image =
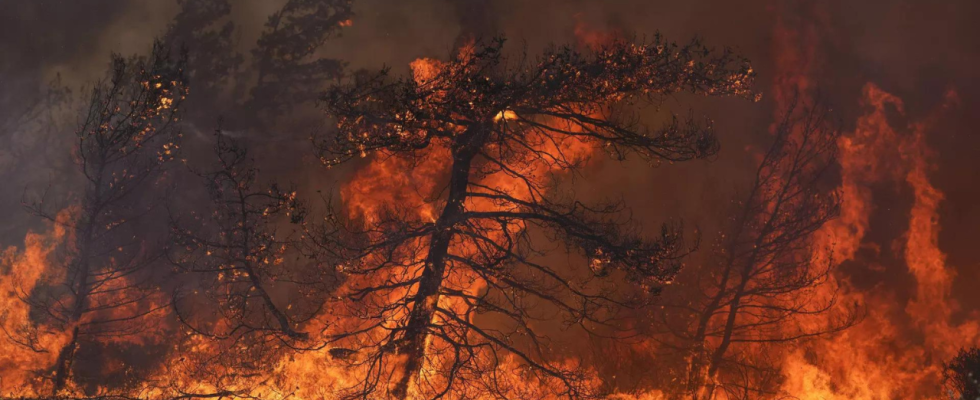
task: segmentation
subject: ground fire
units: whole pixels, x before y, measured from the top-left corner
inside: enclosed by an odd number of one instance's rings
[[[153,5],[108,2],[86,17],[75,6],[48,0],[12,6],[11,18],[0,16],[0,50],[23,63],[0,63],[0,173],[14,190],[1,194],[5,223],[0,240],[0,399],[535,399],[702,400],[770,399],[833,400],[971,399],[980,397],[980,302],[975,251],[958,236],[975,237],[974,202],[962,177],[976,177],[976,158],[960,155],[978,144],[965,129],[978,92],[940,50],[921,50],[942,61],[922,60],[882,43],[862,48],[876,30],[940,28],[909,16],[969,14],[967,5],[874,4],[874,12],[839,3],[754,1],[744,5],[614,2],[421,1],[413,7],[381,0],[181,0]],[[35,32],[30,20],[63,22],[46,35],[73,46],[28,48],[5,36],[12,31]],[[71,28],[112,38],[56,33]],[[913,58],[920,69],[885,61]]]

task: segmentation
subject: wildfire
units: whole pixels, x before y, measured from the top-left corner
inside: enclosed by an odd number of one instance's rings
[[[825,253],[816,256],[837,263],[856,262],[859,251],[876,248],[866,237],[881,185],[888,184],[894,190],[909,188],[913,194],[913,202],[908,213],[908,228],[901,240],[900,251],[907,273],[916,281],[914,294],[903,307],[902,298],[880,286],[869,289],[857,288],[842,271],[834,275],[844,304],[862,304],[868,311],[866,318],[856,326],[837,335],[816,341],[785,356],[781,368],[785,379],[781,390],[802,400],[881,400],[899,398],[942,399],[941,362],[954,356],[959,348],[978,342],[980,335],[976,318],[956,323],[952,317],[959,307],[950,292],[954,272],[946,263],[946,256],[938,246],[939,218],[937,211],[944,196],[931,182],[929,174],[936,169],[927,140],[930,133],[934,133],[933,122],[956,98],[954,91],[948,91],[945,105],[924,120],[901,127],[888,114],[894,112],[907,119],[903,101],[870,82],[863,87],[861,104],[868,112],[858,119],[854,130],[839,140],[842,206],[840,218],[825,225],[815,247]],[[806,23],[791,29],[781,24],[777,29],[777,59],[782,74],[775,90],[778,104],[794,95],[811,96],[816,83],[814,75],[819,72],[818,33],[815,23]],[[883,268],[864,264],[867,269]]]
[[[71,244],[71,229],[78,207],[69,207],[59,212],[46,233],[29,233],[25,236],[23,250],[12,246],[4,251],[0,260],[0,311],[0,328],[6,340],[0,342],[0,370],[4,372],[0,380],[0,391],[5,396],[35,396],[50,391],[50,371],[56,364],[59,349],[70,341],[72,329],[98,329],[99,324],[119,318],[156,313],[163,308],[160,298],[150,297],[134,301],[123,296],[129,282],[127,278],[107,280],[94,297],[93,308],[101,311],[93,313],[68,326],[57,326],[57,321],[37,322],[31,308],[43,304],[33,297],[36,291],[50,291],[58,287],[65,278],[64,269],[51,267],[71,261],[63,255]],[[106,345],[145,346],[156,345],[167,338],[158,325],[145,325],[119,330],[103,327],[100,332]],[[98,372],[106,376],[123,375],[132,367],[120,362],[106,362]],[[77,386],[70,386],[69,391],[79,390]]]
[[[0,397],[124,395],[135,398],[325,399],[352,398],[554,399],[604,397],[613,400],[733,400],[737,398],[788,398],[814,400],[942,399],[942,364],[964,346],[980,343],[980,316],[964,315],[951,290],[957,275],[939,245],[940,212],[945,196],[931,177],[939,168],[928,142],[945,110],[957,106],[957,91],[948,89],[943,105],[922,119],[901,98],[868,81],[860,92],[861,115],[825,142],[832,151],[811,150],[814,158],[835,159],[827,180],[820,173],[791,175],[776,153],[807,153],[792,144],[758,156],[761,200],[745,206],[746,230],[763,238],[731,240],[755,253],[785,232],[771,225],[805,225],[791,250],[738,259],[723,234],[716,254],[729,269],[691,285],[678,279],[680,234],[663,228],[664,247],[647,246],[647,234],[617,225],[618,204],[587,205],[565,192],[564,180],[606,151],[619,159],[636,152],[656,162],[701,158],[716,151],[710,129],[668,121],[662,131],[649,129],[615,105],[684,92],[751,97],[752,68],[729,65],[728,53],[716,59],[691,54],[708,48],[621,43],[618,31],[593,31],[577,13],[573,30],[580,49],[557,51],[515,67],[502,61],[502,41],[482,48],[471,41],[458,48],[450,61],[422,57],[410,63],[411,76],[340,99],[324,95],[346,146],[320,159],[329,166],[352,158],[357,167],[339,189],[340,208],[326,212],[321,229],[337,228],[336,242],[326,243],[302,212],[286,212],[301,239],[286,242],[274,222],[254,255],[240,256],[222,241],[236,232],[196,238],[187,260],[147,254],[151,246],[127,231],[119,242],[99,248],[81,283],[71,286],[72,256],[80,256],[81,205],[60,211],[44,233],[27,232],[23,244],[0,251]],[[814,22],[778,20],[774,37],[775,71],[771,96],[777,110],[812,102],[821,83],[823,16],[818,5]],[[630,321],[606,305],[651,298],[670,283],[680,308],[696,309],[695,290],[709,299],[709,312],[677,319],[678,325],[699,327],[689,349],[658,336],[676,327],[666,322],[673,315],[651,302],[632,311],[643,321]],[[156,280],[155,268],[138,277],[126,263],[170,262],[163,271],[197,263],[196,255],[215,261],[199,269],[214,275],[212,296],[224,302],[212,309],[196,303],[208,284],[197,280],[187,300]],[[154,352],[144,371],[121,357],[100,359],[97,374],[113,379],[112,386],[89,382],[71,367],[75,351],[114,352],[118,346]],[[907,229],[887,246],[874,241],[877,200],[898,193],[910,195],[908,210],[900,210]],[[607,371],[629,363],[599,347],[591,360],[583,349],[564,349],[562,340],[581,333],[589,340],[621,339],[630,356],[664,370]],[[294,288],[308,283],[304,274],[258,290],[279,269],[244,271],[242,264],[290,269],[294,262],[314,265],[311,275],[331,281],[320,298]],[[107,174],[108,187],[115,189],[138,177],[132,166],[175,159],[181,148],[176,134],[142,158]],[[148,110],[175,123],[185,87],[146,79],[141,88],[165,93]],[[245,198],[283,195],[283,201],[299,208],[297,192],[238,192],[242,217],[227,223],[244,232],[250,216],[270,217],[275,210],[248,211]],[[859,282],[855,277],[874,270],[908,279],[908,295],[885,284]],[[96,107],[93,115],[106,119],[92,131],[129,132],[134,124]],[[140,128],[122,154],[136,154],[158,127],[155,120]],[[111,232],[131,220],[111,212],[92,229]],[[868,312],[854,326],[820,310],[822,304],[842,315],[859,308]],[[717,372],[725,361],[743,369],[744,386],[726,385],[733,375]],[[828,273],[799,273],[784,265],[809,262],[830,268]],[[630,389],[617,376],[656,375]],[[811,200],[810,214],[796,219],[788,209]],[[804,194],[773,206],[770,199],[797,189]],[[274,322],[260,306],[282,309]],[[661,361],[656,358],[678,348],[676,359]],[[70,317],[45,317],[45,306]],[[780,304],[781,289],[798,295]],[[791,176],[813,177],[808,187]],[[91,135],[79,143],[108,142]],[[346,15],[335,25],[352,26]],[[633,269],[615,267],[639,260]],[[195,215],[201,225],[217,223]]]
[[[347,210],[351,217],[363,220],[368,225],[378,222],[386,212],[408,212],[421,221],[434,222],[439,205],[436,200],[439,183],[448,179],[451,158],[445,146],[437,145],[417,154],[402,156],[380,153],[371,156],[369,164],[357,172],[341,191]],[[534,185],[543,185],[553,174],[562,172],[563,166],[530,161],[514,163],[517,170],[509,174],[503,171],[492,172],[478,181],[476,185],[492,190],[501,190],[516,198],[530,201],[532,194],[527,183],[513,175],[531,177],[537,181]],[[558,142],[542,137],[528,141],[538,146],[532,150],[578,162],[587,159],[595,149],[594,145],[575,139]],[[487,290],[487,283],[483,278],[460,269],[451,269],[445,278],[446,286],[475,297]],[[433,343],[431,339],[425,344],[436,354],[446,354],[423,366],[420,372],[421,380],[437,388],[441,382],[440,372],[450,366],[451,360],[444,344]],[[512,359],[498,368],[516,383],[511,387],[514,395],[538,393],[530,397],[543,398],[548,397],[547,382],[538,382],[539,387],[516,385],[523,368],[517,360]],[[425,86],[444,68],[444,62],[432,59],[418,59],[410,64],[416,85]],[[393,279],[404,279],[405,275],[417,277],[421,273],[423,260],[418,254],[405,259],[406,267],[388,274]],[[456,311],[460,315],[470,315],[467,311],[473,306],[456,297],[439,297],[436,301],[439,308]],[[502,210],[502,205],[487,198],[469,198],[465,208],[476,211]],[[473,242],[463,242],[454,246],[455,253],[478,257],[479,250]],[[494,122],[515,120],[520,117],[512,110],[502,110],[493,118]],[[499,240],[504,233],[498,231],[499,227],[488,225],[482,228],[490,238]],[[474,51],[471,42],[458,50],[457,57],[466,58]],[[561,128],[573,131],[579,128],[570,123],[555,120],[544,122],[550,124],[562,124]],[[407,291],[396,291],[389,294],[391,300],[405,296]],[[507,228],[513,232],[524,230],[526,226],[515,225]],[[394,322],[406,316],[392,313],[388,318]],[[422,388],[412,388],[413,397],[422,394]],[[352,285],[363,286],[368,283],[351,280]],[[330,375],[343,376],[351,372],[334,372]],[[437,316],[434,324],[448,323]],[[420,240],[419,247],[427,243]]]
[[[940,376],[941,362],[952,357],[960,347],[979,340],[977,320],[969,320],[956,325],[951,318],[958,306],[950,296],[952,272],[945,263],[945,254],[938,248],[938,207],[943,195],[930,183],[927,173],[934,168],[929,160],[930,151],[925,141],[929,123],[915,123],[908,128],[912,133],[903,135],[890,124],[886,114],[889,107],[904,113],[903,101],[872,84],[864,87],[864,103],[871,111],[859,119],[856,130],[841,139],[842,192],[845,198],[841,218],[826,227],[824,239],[835,250],[834,257],[839,262],[854,260],[856,254],[865,244],[865,234],[870,227],[869,216],[874,209],[871,185],[885,182],[912,187],[914,201],[908,215],[909,227],[904,237],[903,256],[908,272],[916,281],[916,292],[904,308],[887,292],[865,292],[853,287],[844,277],[837,278],[848,289],[845,295],[849,301],[864,303],[870,311],[866,321],[836,337],[814,343],[809,355],[799,352],[791,353],[783,367],[788,379],[783,389],[803,399],[832,399],[865,400],[888,399],[915,393],[914,398],[942,398]],[[905,329],[917,331],[923,339],[911,339]]]
[[[5,337],[15,342],[0,341],[0,369],[3,373],[0,383],[0,390],[5,395],[31,395],[37,393],[38,388],[45,386],[44,379],[34,373],[54,365],[58,354],[51,349],[57,349],[68,340],[67,332],[52,332],[31,323],[29,305],[23,301],[37,286],[50,279],[57,279],[57,272],[48,267],[55,252],[64,243],[67,233],[65,224],[71,216],[71,208],[58,213],[58,223],[52,224],[48,233],[29,233],[25,236],[23,249],[11,247],[4,251],[0,260],[0,324]]]
[[[500,122],[501,120],[505,121],[510,120],[517,119],[517,115],[514,111],[510,110],[505,110],[500,112],[495,116],[494,117],[494,122]]]

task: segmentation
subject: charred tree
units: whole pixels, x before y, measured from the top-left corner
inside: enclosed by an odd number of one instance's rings
[[[314,100],[325,89],[324,85],[343,76],[345,63],[340,60],[315,56],[317,52],[327,40],[338,35],[341,28],[350,24],[353,16],[350,0],[288,0],[279,11],[268,17],[265,28],[252,53],[257,82],[250,90],[246,108],[265,111],[274,115],[283,111],[285,105],[308,103]]]
[[[641,305],[675,274],[686,249],[678,228],[666,225],[659,235],[644,235],[618,201],[587,205],[572,192],[559,190],[558,175],[580,169],[588,157],[581,149],[604,151],[620,160],[633,153],[656,163],[682,161],[713,155],[718,147],[709,123],[671,118],[659,129],[642,122],[633,105],[659,105],[664,98],[682,92],[714,96],[748,96],[753,73],[746,62],[727,51],[716,54],[697,42],[681,47],[656,37],[650,44],[619,41],[584,53],[568,47],[549,49],[537,59],[504,56],[502,40],[460,50],[449,62],[418,66],[415,79],[387,79],[387,72],[359,76],[350,84],[333,88],[321,99],[329,115],[337,119],[337,139],[317,143],[324,162],[331,166],[366,155],[432,162],[443,166],[431,218],[391,203],[377,216],[352,220],[338,217],[335,226],[315,235],[322,250],[347,261],[339,267],[348,278],[346,311],[359,323],[330,326],[328,337],[337,352],[362,369],[361,384],[350,392],[352,398],[380,391],[396,397],[492,394],[504,397],[518,396],[498,376],[502,364],[512,362],[528,372],[524,378],[553,382],[557,396],[586,397],[592,393],[582,384],[584,373],[553,358],[552,343],[537,324],[542,320],[559,320],[566,326],[591,332],[616,330],[617,309]],[[545,257],[558,242],[568,250],[570,262],[557,263]],[[493,318],[505,321],[492,326],[481,325],[476,318]],[[610,283],[629,281],[635,289]]]
[[[142,318],[167,305],[159,303],[155,297],[158,293],[146,268],[160,258],[162,251],[149,243],[135,227],[160,202],[158,197],[147,194],[167,162],[172,160],[178,150],[179,131],[177,127],[178,109],[187,91],[183,73],[183,58],[174,58],[158,42],[149,57],[126,59],[113,55],[109,77],[95,86],[76,135],[77,141],[74,152],[77,169],[83,179],[84,188],[78,204],[74,206],[68,228],[71,233],[64,259],[64,283],[56,289],[30,298],[31,305],[46,317],[45,324],[68,334],[66,344],[60,349],[54,371],[53,390],[56,395],[66,389],[71,377],[76,351],[82,342],[135,334],[142,330]],[[42,198],[28,205],[32,211],[57,223],[67,222],[55,219]]]
[[[342,28],[350,25],[353,16],[350,0],[290,0],[268,17],[260,36],[251,48],[250,62],[246,64],[243,55],[236,50],[240,27],[232,20],[233,4],[227,0],[179,0],[180,11],[170,24],[164,38],[175,50],[186,49],[188,53],[188,74],[194,83],[195,95],[185,117],[204,125],[210,125],[213,121],[204,121],[219,114],[235,126],[227,127],[233,130],[255,130],[268,125],[278,117],[300,105],[311,104],[327,83],[342,77],[345,64],[342,60],[317,56],[329,39],[339,36]]]
[[[837,303],[836,290],[830,277],[834,260],[816,256],[819,250],[814,245],[814,234],[826,223],[838,215],[840,203],[837,193],[827,188],[831,168],[836,162],[837,142],[841,131],[828,120],[827,110],[819,106],[796,109],[794,104],[775,128],[773,141],[758,167],[753,184],[733,202],[735,206],[713,254],[705,264],[690,270],[690,277],[678,281],[687,289],[678,301],[667,301],[664,326],[673,326],[668,347],[681,348],[689,361],[686,392],[694,399],[715,399],[720,391],[729,399],[756,398],[770,394],[778,372],[768,361],[767,356],[774,354],[776,345],[793,343],[846,329],[856,321],[856,313]]]
[[[943,373],[944,385],[948,395],[951,400],[962,400],[980,398],[980,349],[976,348],[960,349],[956,357],[944,364]]]
[[[173,46],[172,51],[186,51],[188,55],[187,68],[187,75],[194,85],[194,95],[190,100],[191,107],[185,107],[184,118],[194,121],[215,116],[213,108],[231,103],[222,98],[222,93],[241,70],[245,58],[235,50],[236,25],[230,18],[232,7],[230,0],[178,0],[180,11],[171,22],[163,38],[164,42]]]
[[[193,211],[190,223],[173,216],[174,245],[171,260],[181,271],[193,274],[193,292],[203,294],[217,309],[216,314],[204,313],[209,319],[198,324],[192,321],[196,314],[182,308],[201,308],[192,297],[185,302],[180,299],[180,289],[175,294],[173,305],[180,320],[195,332],[217,338],[236,337],[253,333],[272,333],[294,339],[306,338],[305,334],[296,330],[298,324],[310,317],[300,315],[301,306],[293,308],[291,304],[277,304],[273,292],[277,285],[292,284],[292,289],[300,288],[298,300],[315,297],[314,278],[299,276],[302,270],[288,257],[295,244],[286,233],[280,233],[282,223],[301,223],[305,213],[294,192],[283,190],[275,183],[263,188],[256,185],[258,170],[242,144],[218,132],[214,149],[217,160],[214,170],[196,173],[204,180],[211,200],[211,211],[201,215]]]

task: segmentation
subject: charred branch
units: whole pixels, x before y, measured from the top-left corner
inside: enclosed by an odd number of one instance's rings
[[[349,277],[351,299],[343,308],[365,324],[328,329],[326,338],[352,344],[343,348],[359,355],[351,364],[367,371],[359,387],[351,388],[351,398],[379,392],[402,398],[416,395],[434,398],[476,390],[515,396],[518,389],[499,386],[485,375],[508,358],[539,375],[560,396],[589,397],[595,394],[582,384],[583,376],[553,359],[550,341],[535,325],[546,318],[540,310],[553,309],[567,324],[595,334],[618,336],[621,308],[638,307],[675,275],[687,250],[679,230],[666,225],[660,237],[645,237],[618,202],[592,205],[558,193],[558,175],[578,171],[593,149],[604,149],[617,160],[634,153],[657,163],[708,157],[718,149],[709,122],[680,124],[674,117],[660,129],[650,129],[630,105],[658,105],[665,97],[682,92],[720,96],[751,96],[752,71],[743,60],[726,51],[716,54],[697,42],[681,47],[657,38],[648,44],[621,40],[588,53],[566,47],[551,49],[535,60],[503,55],[503,39],[462,50],[450,62],[417,65],[414,79],[388,80],[387,71],[356,76],[351,84],[334,87],[321,98],[326,110],[339,124],[336,139],[316,142],[322,161],[329,166],[371,154],[387,157],[445,157],[447,182],[435,202],[440,209],[431,222],[393,204],[366,218],[331,217],[313,236],[319,250],[345,261],[340,270]],[[557,266],[540,260],[555,249],[532,237],[540,231],[580,262]],[[508,329],[483,327],[472,321],[485,313],[508,320]],[[637,287],[612,289],[611,282],[635,282]],[[493,184],[494,179],[505,179],[514,186]]]

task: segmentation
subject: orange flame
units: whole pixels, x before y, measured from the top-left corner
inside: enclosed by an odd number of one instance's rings
[[[904,396],[912,398],[941,398],[941,362],[953,356],[960,346],[976,343],[980,336],[977,320],[954,324],[951,317],[959,306],[950,294],[953,272],[945,263],[946,255],[938,248],[938,207],[944,195],[930,183],[928,172],[935,168],[929,161],[930,151],[925,141],[930,123],[917,123],[910,126],[911,135],[901,135],[890,123],[886,114],[889,108],[904,114],[904,105],[900,99],[869,83],[865,86],[863,104],[872,110],[859,119],[855,131],[840,140],[843,206],[841,217],[826,226],[823,232],[824,248],[833,248],[836,262],[854,260],[857,253],[866,244],[865,235],[870,226],[869,217],[874,207],[872,185],[884,182],[908,185],[914,192],[914,201],[909,213],[909,227],[904,238],[903,255],[908,271],[916,283],[916,291],[903,310],[895,295],[878,291],[858,291],[845,277],[838,276],[848,302],[864,303],[869,311],[868,318],[859,325],[832,339],[814,343],[809,354],[801,350],[789,354],[782,367],[787,379],[783,387],[785,391],[801,399],[877,400]],[[903,326],[901,320],[909,321],[912,326]]]
[[[915,281],[915,291],[903,308],[901,296],[880,285],[870,289],[859,289],[840,271],[832,284],[842,288],[842,305],[863,304],[869,314],[860,324],[838,335],[789,352],[782,361],[783,393],[804,400],[880,400],[899,398],[941,398],[941,363],[953,356],[959,347],[977,343],[980,337],[976,318],[957,324],[951,319],[958,307],[950,292],[954,271],[946,265],[946,256],[938,246],[939,218],[937,211],[944,196],[931,182],[928,174],[937,168],[932,162],[927,137],[938,114],[904,127],[895,124],[889,113],[905,117],[906,111],[902,100],[869,82],[863,89],[861,103],[869,111],[857,120],[854,131],[842,136],[838,143],[841,180],[838,189],[843,202],[840,217],[824,226],[814,247],[823,253],[814,256],[834,260],[838,266],[843,262],[869,262],[856,256],[864,249],[877,252],[877,245],[865,238],[871,227],[871,216],[875,209],[874,193],[884,184],[909,187],[913,195],[913,203],[908,213],[908,230],[898,245],[908,273]],[[777,106],[785,106],[796,96],[810,101],[821,65],[819,49],[824,11],[817,6],[811,12],[817,17],[790,25],[780,16],[774,36],[776,71],[773,92]],[[955,92],[950,90],[943,109],[956,102]],[[863,265],[869,269],[887,268],[874,265]]]
[[[367,223],[376,222],[389,206],[412,213],[421,220],[434,221],[437,214],[439,184],[448,177],[451,157],[445,145],[434,144],[417,154],[408,155],[372,154],[368,165],[357,172],[340,191],[350,217],[361,219]],[[545,138],[530,138],[527,142],[536,144],[535,151],[556,155],[575,162],[585,161],[595,150],[595,146],[577,139],[556,141]],[[478,185],[505,191],[517,199],[531,200],[531,194],[525,182],[500,171],[481,178]],[[534,385],[517,385],[521,380],[520,363],[510,359],[498,367],[502,374],[511,376],[514,393],[533,394],[532,397],[545,398],[547,382],[538,382]],[[472,295],[478,295],[487,285],[480,276],[456,269],[449,269],[445,278],[446,284]],[[423,85],[436,76],[444,65],[441,61],[432,59],[418,59],[410,64],[416,84]],[[552,174],[561,173],[562,167],[540,163],[526,163],[515,167],[520,175],[543,182]],[[445,368],[444,361],[437,358],[421,369],[427,381],[437,385],[440,380],[437,371]],[[422,258],[417,255],[405,264],[413,266],[390,272],[403,278],[421,273]],[[492,200],[484,198],[469,198],[466,205],[468,209],[486,211],[500,208]],[[468,305],[461,301],[441,296],[438,300],[440,308],[458,311],[463,316]],[[521,117],[511,110],[500,111],[494,119],[495,123],[506,123]],[[457,57],[465,58],[472,53],[473,42],[458,50]],[[458,248],[453,251],[465,255],[476,252],[477,248]],[[492,232],[495,227],[487,226],[490,238],[501,237],[505,232]],[[406,296],[408,288],[403,291],[395,291],[388,295],[392,297]],[[567,122],[566,130],[581,129]],[[507,229],[522,230],[523,226],[511,226]],[[430,339],[426,346],[439,346]],[[403,315],[392,315],[390,320],[397,320]],[[453,246],[468,247],[467,242]],[[419,394],[419,388],[412,388],[414,394]],[[345,376],[341,371],[330,375]],[[350,284],[364,284],[351,279]],[[551,124],[562,123],[557,121],[544,121]],[[424,240],[418,244],[425,245]]]
[[[66,223],[72,213],[69,208],[59,213],[48,233],[29,232],[25,237],[23,250],[12,246],[0,254],[0,326],[4,334],[0,341],[0,392],[4,396],[22,396],[35,395],[42,391],[45,380],[34,372],[50,369],[57,360],[57,350],[68,341],[68,332],[52,332],[36,325],[30,317],[30,305],[23,300],[38,286],[47,280],[58,279],[58,273],[49,267],[53,254],[64,242],[67,236]]]

